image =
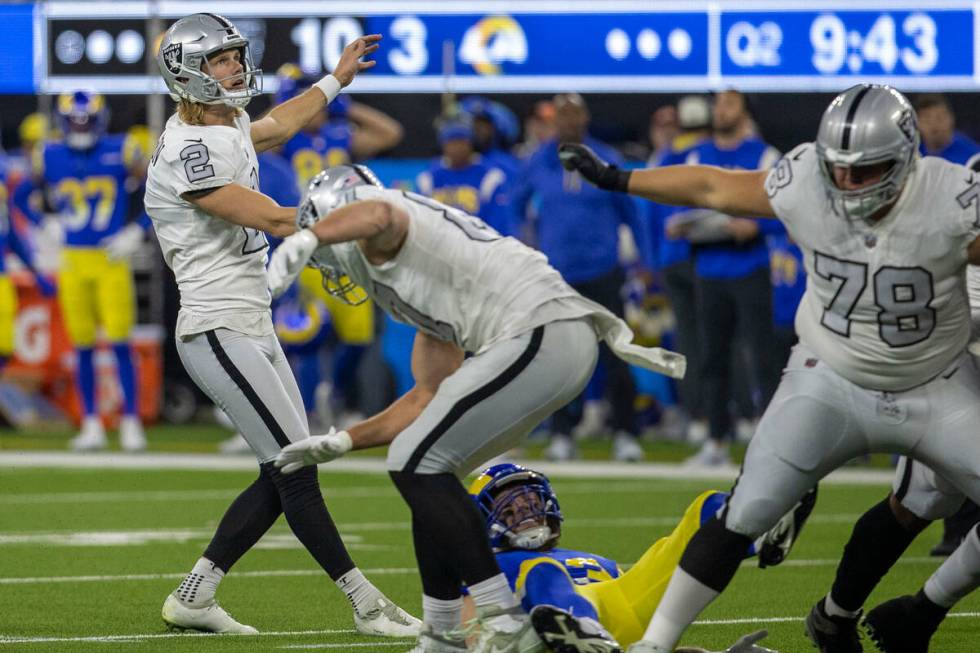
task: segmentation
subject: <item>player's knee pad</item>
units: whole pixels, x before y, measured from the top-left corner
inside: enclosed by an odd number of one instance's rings
[[[752,542],[752,538],[728,529],[722,521],[717,518],[712,518],[703,525],[690,541],[681,558],[679,565],[685,572],[703,584],[719,592],[723,591],[734,575],[745,556],[746,551]]]

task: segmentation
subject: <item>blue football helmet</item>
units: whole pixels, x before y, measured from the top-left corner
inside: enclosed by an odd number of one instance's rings
[[[65,142],[70,148],[77,150],[86,150],[92,148],[107,131],[109,120],[109,113],[103,96],[89,91],[79,90],[80,91],[62,93],[57,99],[56,114],[58,126],[64,136]]]
[[[560,537],[563,518],[558,499],[545,475],[520,465],[505,463],[488,468],[470,485],[469,492],[485,518],[491,546],[497,551],[515,548],[530,550],[536,550],[555,545]]]

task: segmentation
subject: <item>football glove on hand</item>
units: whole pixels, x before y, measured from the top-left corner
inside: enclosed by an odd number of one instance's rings
[[[109,259],[114,261],[127,260],[138,252],[143,242],[144,231],[138,224],[129,224],[116,233],[106,238],[101,244]]]
[[[302,270],[319,245],[316,235],[309,229],[303,229],[286,238],[273,253],[268,268],[268,284],[273,297],[278,297],[290,286]]]
[[[588,181],[602,189],[627,192],[630,171],[625,171],[603,160],[592,150],[587,146],[580,143],[562,143],[558,149],[559,158],[562,165],[567,171],[577,171]]]
[[[724,651],[714,652],[699,648],[680,647],[675,650],[675,653],[779,653],[771,649],[754,645],[769,634],[767,630],[760,630],[742,637],[731,646]]]
[[[274,463],[276,467],[281,469],[284,474],[291,474],[306,466],[332,461],[350,451],[353,443],[347,431],[337,431],[332,427],[326,435],[316,435],[299,442],[286,446],[275,459]]]

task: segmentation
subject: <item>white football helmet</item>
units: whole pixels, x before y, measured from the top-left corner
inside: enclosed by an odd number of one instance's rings
[[[182,18],[171,25],[162,38],[157,56],[157,63],[172,98],[176,101],[183,99],[208,105],[223,104],[243,109],[255,95],[261,94],[261,71],[253,66],[248,41],[234,24],[219,15],[207,13],[198,13]],[[213,55],[229,49],[238,49],[241,54],[242,72],[232,77],[217,79],[202,70],[202,65]],[[231,91],[222,87],[222,81],[242,77],[245,83],[245,89]]]
[[[301,229],[310,227],[327,216],[329,212],[345,203],[347,193],[355,187],[369,185],[383,188],[383,185],[368,167],[357,164],[345,164],[324,169],[309,182],[306,195],[297,210],[297,226]],[[325,245],[318,248],[308,262],[309,266],[319,269],[322,275],[322,282],[326,291],[349,305],[358,305],[368,300],[368,294],[353,282],[342,268],[334,255],[330,245]]]

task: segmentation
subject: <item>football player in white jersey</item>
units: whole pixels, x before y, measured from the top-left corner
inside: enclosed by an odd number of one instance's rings
[[[629,327],[605,308],[578,295],[540,253],[511,238],[504,238],[476,217],[414,193],[384,189],[367,167],[346,165],[328,169],[312,180],[307,197],[299,208],[298,220],[303,229],[286,239],[271,257],[269,279],[273,295],[283,291],[309,261],[322,271],[328,290],[352,303],[369,297],[393,317],[418,329],[411,360],[416,386],[381,413],[348,429],[285,447],[276,462],[288,474],[352,450],[390,443],[387,461],[392,480],[411,509],[415,550],[423,585],[423,629],[413,653],[533,653],[544,649],[500,570],[486,538],[484,520],[459,479],[479,465],[517,445],[540,421],[581,393],[596,364],[599,338],[623,359],[672,376],[682,376],[685,362],[679,354],[633,345]],[[476,605],[482,631],[471,649],[456,634],[462,608],[461,586],[465,583]]]
[[[952,487],[976,500],[980,495],[980,447],[976,440],[976,425],[980,420],[980,370],[966,349],[972,331],[965,276],[967,263],[980,264],[980,178],[969,169],[932,157],[919,159],[915,114],[905,97],[888,86],[859,85],[840,94],[823,113],[816,141],[796,147],[769,172],[731,172],[703,166],[678,166],[630,172],[607,165],[581,144],[565,144],[560,151],[564,165],[604,188],[640,195],[665,204],[706,207],[731,214],[777,216],[804,252],[808,285],[795,319],[799,339],[779,386],[747,451],[743,470],[727,507],[692,539],[644,638],[629,649],[634,653],[670,652],[688,625],[727,585],[738,567],[737,550],[775,522],[782,510],[825,475],[853,457],[872,451],[901,452],[936,471],[921,475],[917,496],[938,495]],[[877,513],[901,528],[887,500]],[[821,602],[822,618],[834,608]]]
[[[199,13],[177,20],[163,36],[157,60],[171,95],[178,103],[177,113],[169,119],[149,166],[145,202],[168,266],[174,271],[180,292],[181,306],[176,328],[177,349],[190,376],[231,419],[256,453],[260,469],[258,478],[230,505],[207,549],[184,580],[163,604],[163,620],[175,628],[254,634],[256,629],[233,620],[213,599],[218,584],[235,562],[259,540],[282,513],[305,548],[352,601],[356,629],[365,634],[397,636],[417,635],[419,622],[389,601],[354,565],[324,504],[314,469],[286,477],[271,463],[282,447],[310,436],[298,388],[273,329],[265,267],[268,246],[265,232],[284,237],[294,231],[295,208],[282,206],[259,192],[256,153],[286,141],[371,63],[358,60],[377,49],[379,36],[360,37],[346,47],[334,73],[253,123],[242,109],[258,91],[259,72],[252,66],[248,42],[231,22],[218,15]]]

